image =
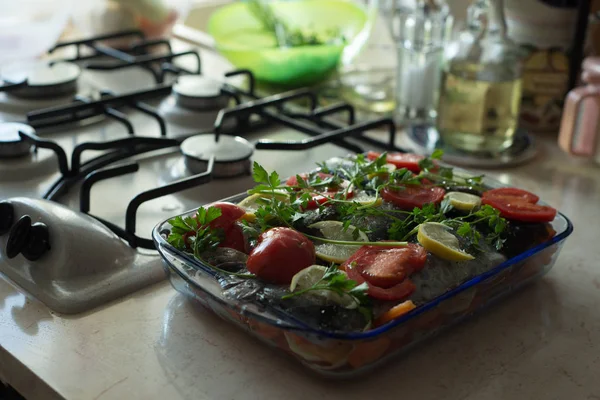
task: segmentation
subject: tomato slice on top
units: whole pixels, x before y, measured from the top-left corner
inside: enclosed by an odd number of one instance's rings
[[[401,208],[411,210],[416,207],[421,208],[427,203],[439,204],[443,199],[446,192],[443,188],[439,187],[415,186],[407,186],[401,190],[393,190],[386,187],[380,193],[383,200],[390,202]]]
[[[499,211],[502,217],[511,220],[525,222],[549,222],[555,219],[557,210],[551,207],[532,203],[518,197],[497,197],[489,196],[482,198],[482,204],[486,204],[491,206]]]
[[[535,204],[539,201],[539,197],[536,195],[527,191],[521,189],[515,188],[505,187],[507,188],[498,188],[487,191],[483,193],[483,198],[490,197],[504,197],[517,198],[528,203]]]
[[[406,153],[388,153],[386,157],[386,162],[395,165],[398,169],[405,168],[415,173],[419,173],[420,171],[419,162],[424,159],[424,156],[414,154]],[[382,154],[380,153],[370,151],[367,154],[367,158],[370,160],[374,160],[378,158]]]
[[[408,278],[412,273],[421,269],[425,265],[427,254],[424,248],[416,244],[409,244],[404,247],[363,246],[348,259],[343,265],[349,278],[359,283],[367,282],[369,296],[383,300],[401,300],[412,294],[416,287]]]

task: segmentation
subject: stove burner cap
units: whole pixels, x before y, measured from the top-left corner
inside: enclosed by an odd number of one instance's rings
[[[201,134],[190,137],[181,143],[181,150],[185,156],[192,157],[204,161],[208,161],[211,156],[215,155],[215,161],[221,163],[234,162],[250,158],[254,149],[251,143],[242,137],[224,135],[219,137],[219,142],[215,142],[215,136],[212,134]]]
[[[46,62],[36,62],[38,63],[20,64],[13,64],[5,68],[0,71],[0,77],[5,81],[12,83],[17,83],[27,79],[27,84],[24,88],[15,89],[9,93],[19,97],[33,98],[52,97],[75,93],[77,80],[81,74],[81,70],[79,66],[73,63],[65,62],[61,62],[51,65]]]
[[[226,107],[228,103],[229,97],[221,92],[222,83],[212,79],[198,75],[185,75],[178,78],[177,82],[173,86],[173,92],[177,104],[182,107],[186,108],[202,110],[209,110],[220,109]]]
[[[35,134],[35,130],[31,126],[20,123],[0,123],[0,158],[17,157],[29,154],[31,150],[31,144],[21,139],[19,135],[19,131],[30,134]]]
[[[208,161],[213,154],[215,157],[215,163],[213,172],[213,176],[220,178],[232,177],[247,174],[250,170],[250,157],[252,156],[254,149],[253,145],[245,139],[237,136],[221,136],[219,142],[215,142],[215,138],[214,134],[200,134],[186,139],[181,145],[181,150],[185,158],[187,168],[194,174],[200,173],[206,171]]]

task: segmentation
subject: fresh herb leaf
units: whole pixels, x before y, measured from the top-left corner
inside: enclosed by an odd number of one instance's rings
[[[252,174],[254,182],[268,184],[269,178],[268,172],[259,164],[255,161],[253,164],[253,174]]]
[[[221,209],[214,207],[200,207],[195,216],[183,218],[180,215],[168,221],[171,226],[171,231],[167,239],[168,242],[176,248],[183,251],[191,251],[197,258],[203,252],[219,245],[223,239],[223,234],[222,230],[214,229],[209,226],[210,223],[221,216]]]
[[[482,238],[489,244],[500,250],[505,242],[505,237],[507,226],[506,220],[500,216],[499,211],[488,205],[484,205],[479,209],[463,217],[459,217],[441,222],[455,229],[457,234],[467,240],[468,246],[475,250],[482,251],[480,244],[482,237],[482,233],[476,227],[488,228],[487,232]]]
[[[444,198],[441,203],[440,206],[440,214],[446,214],[453,209],[453,207],[449,198]]]
[[[434,162],[434,160],[438,160],[442,158],[443,154],[443,150],[439,149],[435,149],[432,154],[428,157],[423,158],[418,164],[420,169],[425,171],[432,170],[437,166]]]
[[[355,286],[348,291],[348,295],[349,294],[353,296],[357,299],[359,300],[360,304],[367,304],[369,300],[368,297],[367,293],[368,289],[368,285],[365,281],[362,284]]]
[[[269,185],[272,187],[276,187],[280,185],[281,184],[278,173],[275,171],[274,171],[269,175],[268,179]]]
[[[184,233],[191,230],[194,230],[194,227],[188,224],[181,216],[178,216],[168,221],[172,228],[172,231],[180,231],[179,233],[183,234]]]
[[[446,179],[451,180],[453,179],[453,169],[448,167],[440,167],[438,173],[440,176]]]
[[[357,282],[348,278],[345,272],[339,270],[335,264],[332,264],[326,271],[322,278],[311,286],[307,288],[284,295],[282,299],[289,299],[313,291],[328,290],[336,293],[341,296],[349,296],[358,306],[366,309],[370,312],[365,315],[372,315],[370,308],[370,301],[367,295],[368,286],[365,282],[359,285]]]
[[[445,152],[441,149],[435,149],[431,155],[430,158],[435,160],[436,159],[438,160],[442,158],[444,153]]]

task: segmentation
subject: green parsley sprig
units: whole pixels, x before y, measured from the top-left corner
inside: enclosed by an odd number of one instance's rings
[[[169,243],[179,250],[192,253],[198,259],[202,260],[202,253],[209,250],[217,248],[224,238],[224,233],[222,229],[217,229],[210,227],[210,223],[222,215],[221,209],[215,207],[202,207],[198,209],[195,217],[184,217],[178,216],[168,221],[171,226],[170,235],[166,238]],[[211,265],[213,269],[224,274],[235,276],[242,278],[257,278],[252,274],[238,273],[224,270],[215,266]]]
[[[473,211],[467,215],[454,218],[447,218],[445,214],[453,208],[448,199],[444,199],[438,208],[432,204],[427,204],[420,209],[415,207],[406,219],[394,221],[388,231],[389,239],[400,240],[409,240],[417,234],[419,225],[428,222],[435,222],[444,224],[454,229],[458,235],[466,239],[470,247],[474,250],[482,251],[479,245],[482,235],[480,231],[475,228],[478,226],[484,226],[489,228],[489,232],[482,238],[489,244],[500,250],[506,240],[505,236],[507,228],[507,221],[499,215],[499,211],[488,205],[484,205],[478,209]]]
[[[260,206],[255,213],[257,223],[259,224],[261,231],[263,231],[273,227],[282,226],[293,228],[293,223],[308,215],[302,210],[306,209],[308,201],[312,199],[312,195],[309,191],[297,192],[295,186],[281,186],[281,182],[279,176],[276,171],[268,173],[265,168],[256,162],[254,162],[253,169],[253,179],[259,184],[247,192],[252,195],[258,193],[270,196],[260,199]],[[393,241],[385,242],[371,242],[336,240],[324,238],[304,233],[302,234],[312,240],[331,244],[351,246],[364,245],[381,246],[385,247],[396,246],[407,246],[406,242]],[[282,190],[286,191],[288,198],[282,198]],[[297,176],[298,182],[306,182],[303,178]],[[332,203],[343,200],[331,199]],[[349,227],[349,222],[345,227]]]
[[[484,175],[475,176],[459,177],[455,176],[453,168],[440,166],[434,160],[441,160],[444,152],[440,149],[436,149],[430,156],[425,158],[418,163],[421,171],[417,179],[422,182],[425,179],[433,182],[434,185],[441,186],[469,186],[478,191],[484,191],[487,189],[482,183]]]
[[[221,209],[214,207],[207,207],[209,208],[200,207],[197,212],[196,217],[184,217],[178,216],[168,221],[171,226],[171,230],[167,240],[172,245],[178,249],[183,250],[191,250],[195,257],[199,257],[201,253],[207,250],[215,248],[219,245],[222,240],[222,233],[210,227],[209,223],[221,216]]]
[[[335,264],[332,264],[326,271],[322,278],[311,286],[307,288],[290,293],[282,296],[284,300],[299,296],[312,291],[319,291],[324,290],[331,291],[342,297],[347,297],[351,299],[355,302],[361,312],[367,316],[369,320],[372,318],[372,312],[370,306],[370,301],[367,294],[368,286],[366,282],[359,284],[355,281],[349,278],[343,271],[339,270]]]
[[[506,240],[506,233],[508,225],[507,221],[501,217],[499,211],[488,205],[483,205],[482,207],[466,216],[456,218],[452,220],[444,221],[443,223],[456,229],[458,235],[466,239],[471,247],[477,250],[481,250],[479,244],[482,237],[480,231],[475,228],[477,225],[489,227],[489,233],[485,235],[484,240],[498,250],[502,248]]]
[[[395,240],[408,240],[412,237],[417,234],[418,226],[423,223],[430,222],[441,222],[447,219],[445,215],[451,208],[449,201],[450,200],[444,199],[438,208],[433,203],[426,204],[421,208],[415,207],[405,219],[398,219],[394,221],[388,230],[389,238]]]
[[[247,192],[250,194],[263,194],[266,196],[259,199],[260,206],[255,213],[257,223],[258,223],[262,232],[270,228],[280,226],[289,226],[306,215],[302,210],[302,206],[307,204],[311,197],[309,193],[304,193],[299,196],[295,193],[291,187],[282,186],[280,178],[276,171],[268,173],[265,168],[256,162],[254,162],[253,169],[253,180],[259,184]]]

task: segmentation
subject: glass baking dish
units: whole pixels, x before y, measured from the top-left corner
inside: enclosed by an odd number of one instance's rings
[[[368,371],[465,318],[471,316],[496,300],[513,292],[522,286],[543,276],[553,267],[566,238],[574,231],[570,220],[559,212],[551,225],[556,233],[552,238],[518,255],[479,275],[474,276],[452,289],[390,322],[374,329],[362,332],[338,332],[316,329],[304,323],[293,316],[256,302],[232,299],[223,294],[224,277],[208,265],[170,245],[163,234],[170,226],[166,220],[153,230],[153,239],[159,252],[165,261],[165,267],[174,288],[196,300],[209,310],[240,327],[262,341],[283,351],[318,373],[331,377],[346,378]],[[244,193],[222,200],[237,204],[248,195]],[[500,183],[487,178],[483,182],[492,187],[500,187]],[[193,216],[197,210],[190,210],[181,217]]]

